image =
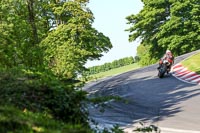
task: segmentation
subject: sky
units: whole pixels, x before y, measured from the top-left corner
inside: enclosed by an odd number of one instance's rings
[[[103,56],[98,60],[92,61],[88,61],[85,66],[88,67],[99,65],[110,62],[126,57],[135,56],[137,47],[140,43],[138,40],[131,42],[128,41],[129,35],[130,33],[124,30],[129,28],[131,26],[127,24],[127,22],[126,17],[132,14],[137,14],[143,7],[143,3],[139,0],[90,0],[88,6],[93,13],[93,14],[95,18],[93,25],[94,28],[101,32],[106,36],[109,37],[111,42],[113,46],[114,47],[108,51],[110,52],[104,53],[103,52]]]

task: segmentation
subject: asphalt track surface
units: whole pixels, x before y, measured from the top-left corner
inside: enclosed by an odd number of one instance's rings
[[[115,101],[117,100],[112,100],[104,104],[104,107],[97,105],[88,105],[89,111],[89,115],[91,119],[98,123],[98,127],[110,127],[116,124],[123,128],[127,131],[131,133],[134,128],[138,126],[138,123],[142,121],[147,125],[153,124],[161,129],[161,133],[200,133],[200,85],[196,85],[183,82],[179,80],[171,75],[167,75],[161,79],[157,77],[157,64],[131,71],[118,75],[99,80],[88,84],[83,88],[89,93],[88,97],[105,96],[110,96],[108,95],[119,96],[125,100]],[[188,57],[200,51],[199,50],[175,58],[175,64],[176,64]]]

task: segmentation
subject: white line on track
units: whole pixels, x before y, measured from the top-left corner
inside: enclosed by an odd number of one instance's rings
[[[188,130],[178,129],[170,128],[162,127],[158,127],[161,129],[161,133],[200,133],[200,131]]]

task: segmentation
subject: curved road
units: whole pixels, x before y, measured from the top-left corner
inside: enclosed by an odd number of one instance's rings
[[[91,83],[87,84],[83,89],[89,92],[89,97],[96,96],[106,96],[108,95],[119,96],[126,100],[125,100],[107,102],[104,107],[98,106],[89,105],[89,116],[93,119],[98,123],[100,127],[109,127],[116,124],[123,128],[127,131],[131,132],[134,127],[138,126],[138,122],[143,121],[146,125],[153,124],[161,129],[161,133],[200,133],[200,86],[183,82],[179,80],[172,76],[167,76],[160,80],[157,76],[157,64],[147,67],[127,72],[116,76],[110,77]],[[175,64],[195,53],[200,51],[199,50],[175,58]]]

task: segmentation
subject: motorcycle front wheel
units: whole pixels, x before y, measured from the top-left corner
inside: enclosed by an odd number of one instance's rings
[[[162,65],[160,69],[158,71],[158,76],[159,78],[163,78],[165,73],[167,69],[168,68],[164,65]]]

